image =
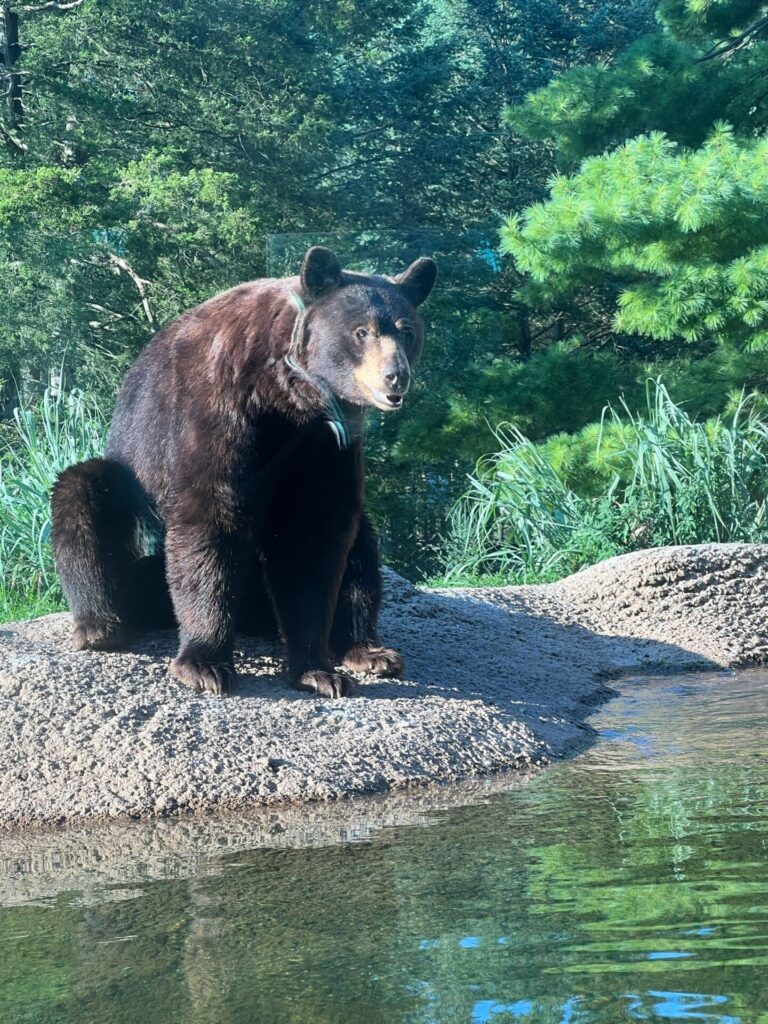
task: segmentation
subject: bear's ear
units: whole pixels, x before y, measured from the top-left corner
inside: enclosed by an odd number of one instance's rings
[[[303,259],[300,273],[302,289],[309,301],[313,301],[329,291],[339,286],[342,280],[342,272],[337,258],[333,252],[327,248],[320,246],[314,246],[309,249]]]
[[[418,306],[425,301],[434,286],[437,276],[437,265],[431,258],[423,257],[418,259],[413,263],[402,273],[393,279],[394,283],[399,287],[414,306]]]

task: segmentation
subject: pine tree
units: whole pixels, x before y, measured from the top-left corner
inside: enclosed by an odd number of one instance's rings
[[[566,74],[505,115],[517,130],[556,146],[561,170],[551,180],[548,198],[509,218],[502,231],[502,246],[530,280],[523,293],[529,303],[563,301],[596,287],[614,293],[613,330],[667,342],[719,342],[753,351],[768,349],[768,105],[764,85],[768,64],[768,4],[707,0],[668,0],[658,8],[663,29],[632,46],[612,67],[604,64]]]

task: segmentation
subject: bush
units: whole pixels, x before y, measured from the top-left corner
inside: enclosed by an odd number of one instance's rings
[[[504,424],[496,433],[500,449],[479,461],[470,488],[451,512],[445,574],[449,582],[500,574],[517,583],[555,579],[610,556],[643,547],[711,542],[768,540],[766,501],[768,490],[768,425],[744,396],[730,417],[697,422],[675,403],[658,381],[648,391],[646,416],[634,415],[623,402],[619,410],[607,406],[601,421],[571,437],[560,435],[537,447],[512,426]]]
[[[0,438],[0,592],[0,613],[4,618],[51,610],[60,605],[62,595],[54,569],[50,537],[50,491],[58,473],[72,463],[103,453],[106,435],[105,419],[93,404],[78,392],[56,397],[46,390],[42,403],[34,410],[15,410],[14,419]]]

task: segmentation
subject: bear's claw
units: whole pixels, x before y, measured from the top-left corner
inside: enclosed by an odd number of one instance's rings
[[[320,696],[332,698],[338,698],[352,696],[357,688],[356,681],[350,676],[343,673],[320,670],[311,670],[303,673],[294,684],[298,689],[311,691]]]
[[[198,692],[212,694],[218,696],[230,691],[234,683],[235,677],[235,671],[231,663],[223,662],[206,662],[183,656],[179,656],[171,662],[169,669],[170,674],[181,683]]]
[[[126,633],[122,626],[117,621],[101,621],[88,619],[75,623],[73,634],[73,645],[75,650],[115,650],[125,646],[127,639]]]
[[[358,673],[382,677],[397,677],[401,675],[405,666],[404,659],[395,649],[364,644],[356,644],[346,654],[342,663],[345,668]]]

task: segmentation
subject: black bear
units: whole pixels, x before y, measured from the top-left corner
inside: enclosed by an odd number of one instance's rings
[[[354,677],[334,669],[335,662],[357,672],[397,676],[404,664],[396,651],[380,646],[377,634],[380,581],[377,539],[364,510],[362,423],[364,407],[400,409],[423,345],[424,325],[416,309],[430,293],[438,273],[433,259],[420,258],[396,278],[343,271],[331,250],[315,246],[305,254],[298,277],[256,280],[219,294],[162,329],[135,361],[120,390],[104,459],[92,459],[64,470],[54,487],[52,501],[53,543],[57,569],[73,615],[75,648],[116,649],[141,628],[180,626],[180,650],[171,665],[172,676],[195,689],[220,694],[232,684],[234,631],[283,636],[291,684],[329,697],[352,693]]]

